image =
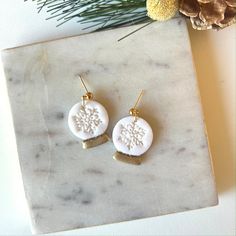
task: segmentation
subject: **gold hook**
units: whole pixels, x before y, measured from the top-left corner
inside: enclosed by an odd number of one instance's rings
[[[129,110],[130,115],[137,117],[139,113],[139,110],[137,109],[136,108],[144,93],[144,89],[143,91],[142,89],[135,103],[134,107],[130,109],[130,112]]]
[[[79,77],[81,82],[87,93],[89,92],[86,86],[82,77],[80,76],[82,75],[78,75],[78,77]]]
[[[78,75],[78,77],[79,77],[81,82],[83,86],[86,91],[86,94],[82,96],[83,101],[84,99],[88,99],[89,100],[93,98],[93,94],[90,92],[88,90],[83,79],[81,75]]]
[[[135,109],[137,105],[141,99],[143,95],[144,91],[145,90],[141,90],[141,91],[134,106],[133,108]]]

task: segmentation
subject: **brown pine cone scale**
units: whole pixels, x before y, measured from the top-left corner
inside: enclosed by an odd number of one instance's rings
[[[224,28],[236,22],[236,0],[180,0],[180,12],[186,16],[190,18],[192,25],[194,29],[202,30],[211,29],[219,29]]]

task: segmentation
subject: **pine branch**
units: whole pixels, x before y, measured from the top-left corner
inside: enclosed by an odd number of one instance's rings
[[[58,22],[58,26],[62,25],[69,21],[76,19],[79,23],[87,25],[84,29],[89,29],[91,28],[97,31],[103,29],[112,28],[127,25],[142,23],[150,21],[146,14],[146,0],[31,0],[37,3],[38,12],[45,10],[51,15],[46,20],[55,18]]]

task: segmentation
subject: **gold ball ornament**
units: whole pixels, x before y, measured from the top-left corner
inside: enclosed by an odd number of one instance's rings
[[[159,21],[165,21],[173,17],[177,12],[179,8],[178,0],[147,0],[146,2],[147,14],[151,19]]]

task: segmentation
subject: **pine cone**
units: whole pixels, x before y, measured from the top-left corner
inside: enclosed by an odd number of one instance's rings
[[[190,18],[192,25],[194,29],[202,30],[211,29],[219,29],[224,28],[236,22],[236,0],[180,0],[180,7],[179,11],[183,14]]]

